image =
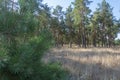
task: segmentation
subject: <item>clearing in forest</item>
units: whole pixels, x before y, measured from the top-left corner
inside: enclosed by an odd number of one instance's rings
[[[82,48],[78,49],[62,48],[52,48],[44,57],[43,59],[45,63],[50,62],[59,62],[61,63],[63,68],[67,70],[68,70],[69,74],[69,76],[68,80],[120,80],[120,75],[119,77],[120,71],[120,51],[119,49],[103,48],[92,48],[84,49]]]

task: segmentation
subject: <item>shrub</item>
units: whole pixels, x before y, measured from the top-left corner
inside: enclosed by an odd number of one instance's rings
[[[27,42],[23,43],[17,43],[17,44],[16,48],[12,46],[11,45],[10,50],[14,50],[10,52],[14,52],[13,55],[9,55],[9,52],[8,53],[6,48],[6,52],[5,50],[4,52],[5,48],[0,50],[0,80],[63,80],[61,79],[65,78],[65,71],[61,69],[61,67],[57,64],[45,64],[41,62],[41,58],[44,52],[50,48],[52,44],[52,39],[51,35],[48,34],[48,32],[44,31],[39,35],[41,36],[36,36],[29,39]]]

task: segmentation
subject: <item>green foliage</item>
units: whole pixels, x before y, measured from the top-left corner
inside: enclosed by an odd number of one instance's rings
[[[111,8],[111,6],[104,0],[103,0],[101,4],[99,4],[98,10],[97,8],[95,12],[94,12],[92,17],[91,18],[91,26],[90,24],[91,28],[91,32],[92,36],[91,34],[92,39],[91,37],[92,41],[91,39],[93,45],[96,46],[97,42],[98,44],[104,46],[102,45],[110,47],[113,43],[116,37],[116,34],[119,32],[116,30],[119,30],[117,26],[118,23],[116,22],[112,12],[113,8]]]
[[[65,75],[64,70],[62,70],[58,64],[44,64],[41,60],[42,57],[45,52],[50,48],[51,48],[53,40],[52,36],[48,29],[49,28],[41,29],[44,25],[41,25],[42,22],[46,22],[43,19],[47,20],[48,19],[51,17],[47,15],[51,14],[48,12],[50,11],[47,12],[48,7],[45,5],[44,7],[42,3],[41,5],[41,0],[26,0],[28,1],[22,0],[18,0],[17,4],[10,0],[0,0],[0,80],[61,80],[63,79]],[[14,6],[19,6],[19,11],[16,11],[16,7]],[[48,27],[49,23],[46,23],[45,26]],[[42,16],[42,19],[41,17],[39,21],[39,16]],[[41,14],[40,15],[40,10],[43,13]],[[44,16],[43,14],[45,13],[46,15]]]
[[[52,39],[50,35],[49,36],[48,31],[43,31],[45,32],[41,32],[41,35],[37,37],[37,36],[30,39],[29,40],[27,43],[23,43],[19,44],[19,45],[16,50],[18,52],[12,56],[6,57],[7,56],[5,51],[1,49],[0,57],[3,57],[1,58],[0,59],[0,80],[61,80],[65,77],[65,73],[64,70],[62,70],[58,64],[49,64],[45,65],[45,64],[41,62],[41,59],[44,52],[50,48]]]
[[[120,39],[118,39],[114,41],[115,45],[120,45]]]
[[[44,65],[40,68],[42,68],[40,72],[41,74],[41,79],[39,80],[65,80],[66,78],[66,72],[62,69],[60,65],[56,63],[52,64]],[[43,76],[43,74],[44,74],[44,75]]]

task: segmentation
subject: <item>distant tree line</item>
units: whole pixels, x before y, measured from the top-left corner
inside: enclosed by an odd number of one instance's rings
[[[92,46],[95,47],[110,47],[115,46],[116,43],[115,40],[117,37],[117,35],[120,31],[120,20],[117,20],[114,16],[112,10],[114,9],[104,0],[98,4],[98,8],[93,12],[90,10],[89,6],[92,1],[86,0],[76,0],[70,4],[70,6],[65,10],[67,11],[63,11],[62,7],[58,5],[56,8],[52,8],[47,5],[42,3],[42,0],[29,1],[19,0],[16,2],[13,1],[15,0],[7,0],[9,1],[4,0],[0,0],[1,6],[0,11],[1,15],[1,19],[0,17],[1,21],[2,19],[1,26],[3,25],[7,27],[0,27],[0,34],[5,34],[5,35],[10,42],[11,38],[11,34],[15,36],[15,35],[24,36],[24,40],[21,41],[25,41],[32,35],[39,35],[39,34],[42,30],[46,29],[50,31],[53,37],[55,46],[59,46],[59,45],[63,46],[63,44],[69,44],[69,47],[72,47],[72,44],[76,44],[80,47],[84,47],[84,48]],[[23,26],[16,27],[16,25],[21,25]],[[5,22],[9,20],[9,23],[7,24]],[[11,17],[8,19],[5,17]],[[17,30],[13,31],[11,30],[15,29]],[[8,11],[9,13],[9,14],[7,13]],[[21,30],[22,32],[22,33],[20,32]],[[22,39],[20,38],[19,38],[20,40]]]
[[[104,0],[100,3],[98,4],[98,8],[95,9],[97,10],[92,13],[89,7],[90,3],[92,3],[91,1],[87,0],[76,0],[65,10],[67,11],[63,11],[61,6],[58,5],[53,11],[51,21],[51,25],[50,30],[51,30],[55,40],[56,44],[57,45],[69,44],[69,45],[71,48],[73,43],[79,45],[79,47],[87,47],[91,46],[96,47],[111,47],[115,45],[115,40],[120,30],[120,20],[117,20],[114,16],[112,10],[114,9]]]

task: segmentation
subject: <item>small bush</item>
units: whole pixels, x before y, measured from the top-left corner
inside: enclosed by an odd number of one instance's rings
[[[17,43],[17,44],[16,48],[15,48],[11,46],[10,50],[14,50],[9,52],[12,52],[14,52],[13,55],[9,55],[9,54],[10,53],[6,51],[8,50],[4,51],[5,49],[2,50],[1,48],[0,53],[0,80],[63,80],[65,77],[65,71],[61,69],[61,67],[57,64],[45,64],[41,62],[41,58],[44,52],[50,48],[52,44],[51,43],[52,39],[50,35],[48,35],[48,33],[44,31],[45,32],[42,32],[40,36],[36,36],[29,39],[27,42],[23,43]]]

